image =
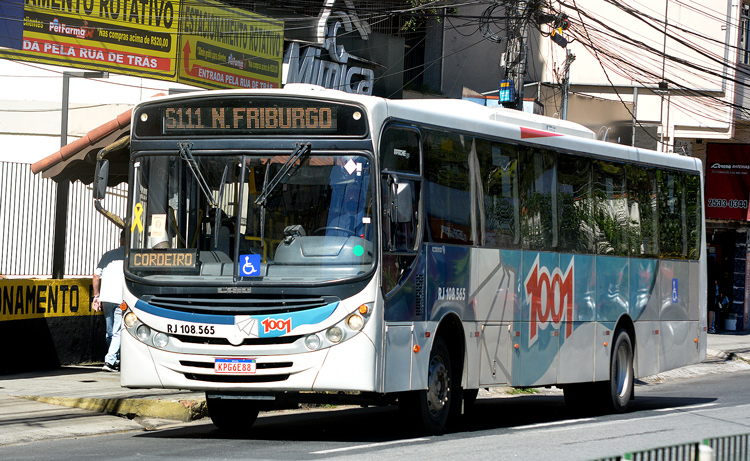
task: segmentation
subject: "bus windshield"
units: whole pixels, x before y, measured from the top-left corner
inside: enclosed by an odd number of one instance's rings
[[[142,277],[178,281],[215,281],[223,285],[233,281],[257,283],[328,282],[356,277],[369,272],[374,264],[373,238],[375,219],[371,180],[371,160],[361,152],[332,155],[317,154],[308,146],[300,145],[293,151],[256,154],[251,152],[229,155],[206,154],[181,144],[179,155],[154,155],[137,157],[134,166],[133,201],[131,215],[131,235],[127,268],[131,274]]]

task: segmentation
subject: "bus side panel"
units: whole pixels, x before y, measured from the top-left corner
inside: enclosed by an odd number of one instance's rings
[[[386,326],[385,377],[385,392],[396,392],[410,390],[411,388],[413,333],[413,325],[396,325],[390,324]]]
[[[554,383],[557,378],[557,372],[560,332],[562,316],[558,306],[553,306],[553,302],[547,302],[547,293],[556,290],[554,280],[558,277],[558,287],[562,278],[559,255],[555,253],[546,253],[524,252],[522,259],[522,273],[524,277],[519,295],[522,300],[520,346],[515,356],[518,360],[517,375],[514,374],[513,386],[534,386]]]
[[[659,261],[654,259],[636,258],[632,258],[630,265],[630,315],[634,322],[649,321],[658,321],[660,318],[660,310],[658,277],[659,271]]]
[[[511,360],[512,341],[511,340],[511,324],[500,324],[488,325],[486,324],[482,326],[482,332],[480,350],[480,358],[479,385],[490,385],[505,384],[511,382],[512,375]]]
[[[659,354],[660,342],[658,334],[660,313],[659,278],[659,261],[655,259],[637,258],[632,258],[630,262],[630,315],[635,323],[635,372],[637,376],[646,376],[658,373],[659,369]]]
[[[609,375],[611,348],[614,337],[616,324],[620,317],[629,313],[630,309],[629,303],[630,287],[629,279],[630,271],[630,258],[607,256],[596,256],[597,286],[597,331],[594,342],[595,352],[595,369],[594,376],[596,381],[609,380]]]
[[[648,376],[656,374],[660,371],[660,350],[661,346],[660,341],[660,336],[656,333],[660,328],[660,321],[642,320],[635,323],[636,340],[635,349],[635,372],[638,377]]]
[[[516,291],[518,278],[518,271],[521,255],[521,251],[502,251],[498,249],[484,249],[472,248],[472,274],[469,300],[473,300],[474,314],[478,322],[470,328],[465,323],[467,342],[467,374],[466,387],[471,388],[473,384],[490,385],[511,383],[512,368],[511,355],[511,336],[512,324],[518,310]],[[478,344],[473,340],[471,328],[482,333]],[[479,350],[474,351],[475,344]]]
[[[701,313],[700,290],[704,287],[701,283],[700,276],[700,263],[697,261],[692,261],[687,263],[689,272],[689,284],[688,288],[689,290],[688,294],[689,298],[688,309],[688,318],[692,321],[699,321],[701,318]]]
[[[662,308],[660,318],[663,321],[685,321],[689,320],[688,306],[690,301],[690,281],[689,269],[690,263],[686,261],[663,260],[660,267]]]
[[[469,306],[472,254],[469,247],[442,245],[424,245],[424,253],[426,264],[425,319],[431,321],[438,321],[450,312],[455,312],[463,322],[474,322],[477,318],[473,308]]]
[[[569,267],[572,259],[574,274],[574,289],[572,311],[566,313],[564,322],[560,330],[560,347],[557,383],[589,382],[593,380],[594,374],[594,356],[596,332],[596,286],[595,257],[580,255],[560,255],[561,269]],[[561,307],[566,310],[566,303]]]
[[[629,279],[630,271],[628,258],[604,256],[596,256],[596,262],[598,299],[597,320],[601,323],[612,324],[610,328],[614,328],[614,324],[621,316],[630,312],[629,304],[630,286]]]
[[[659,337],[661,342],[660,353],[660,372],[684,366],[695,361],[698,346],[694,341],[697,336],[697,321],[690,322],[689,306],[691,302],[699,302],[698,289],[691,291],[690,261],[662,260],[660,267],[661,313],[661,324],[659,332]]]
[[[514,267],[507,264],[506,257],[509,261],[520,260],[520,251],[508,251],[502,252],[498,249],[483,249],[473,248],[471,252],[472,270],[469,300],[474,299],[475,317],[480,322],[513,322],[515,314],[515,290],[517,278],[517,265]]]

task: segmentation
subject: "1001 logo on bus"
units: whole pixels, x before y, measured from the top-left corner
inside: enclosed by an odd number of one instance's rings
[[[527,296],[530,301],[530,320],[529,347],[535,342],[540,330],[546,330],[551,323],[555,329],[559,329],[561,322],[566,321],[565,339],[571,336],[572,330],[574,294],[574,266],[573,258],[564,273],[557,267],[550,272],[548,268],[539,264],[539,254],[536,259],[524,283]]]
[[[291,322],[291,317],[284,320],[278,319],[267,318],[261,321],[261,325],[263,325],[264,329],[264,334],[267,334],[272,331],[281,331],[287,333],[291,331],[292,327]]]

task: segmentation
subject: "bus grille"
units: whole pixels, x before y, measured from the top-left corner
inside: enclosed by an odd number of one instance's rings
[[[142,300],[154,306],[175,311],[220,315],[248,315],[257,314],[266,315],[277,314],[308,310],[339,301],[335,296],[300,296],[286,295],[282,296],[274,295],[239,295],[217,294],[186,294],[182,295],[157,296],[151,295],[142,296]]]
[[[253,346],[270,345],[289,344],[293,343],[303,336],[298,335],[293,336],[284,336],[265,338],[245,338],[241,345],[242,346]],[[216,337],[188,336],[189,335],[172,335],[183,343],[200,344],[207,344],[227,346],[232,345],[226,338]]]

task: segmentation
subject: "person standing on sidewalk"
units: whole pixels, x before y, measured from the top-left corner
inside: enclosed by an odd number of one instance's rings
[[[124,259],[124,229],[120,234],[120,246],[105,253],[99,261],[92,278],[93,292],[94,298],[91,307],[96,311],[102,310],[105,318],[106,326],[106,340],[108,349],[102,370],[110,372],[117,371],[119,365],[120,345],[120,333],[122,322],[122,313],[120,306],[123,300],[124,273],[123,269]]]

